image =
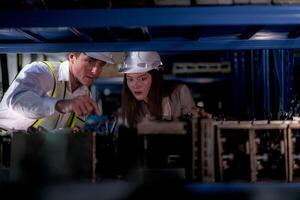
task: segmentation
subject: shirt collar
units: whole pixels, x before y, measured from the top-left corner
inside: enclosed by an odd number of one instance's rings
[[[66,81],[68,82],[68,86],[67,87],[70,92],[71,90],[70,73],[69,63],[68,59],[67,61],[62,62],[60,65],[58,73],[59,74],[58,76],[58,80],[61,81]],[[74,91],[74,92],[77,91],[86,91],[84,92],[88,94],[88,90],[89,91],[88,87],[81,85],[83,86],[81,86]]]
[[[69,81],[70,78],[69,73],[69,61],[65,61],[61,63],[59,69],[58,76],[58,80],[61,81]]]

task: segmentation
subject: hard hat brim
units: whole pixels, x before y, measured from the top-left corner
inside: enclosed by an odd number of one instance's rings
[[[149,68],[136,67],[134,68],[127,68],[123,67],[122,69],[122,66],[119,70],[120,73],[145,73],[154,69],[155,68],[150,67],[152,68],[149,67]]]
[[[86,55],[92,58],[106,62],[106,63],[115,64],[114,59],[113,61],[112,57],[107,56],[103,54],[91,52],[85,52]]]

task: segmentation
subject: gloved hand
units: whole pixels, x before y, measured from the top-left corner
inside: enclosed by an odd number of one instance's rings
[[[87,116],[85,115],[95,114],[100,115],[101,113],[98,107],[96,102],[89,96],[87,95],[82,95],[84,96],[79,96],[73,99],[61,100],[57,101],[55,108],[58,112],[63,113],[68,113],[73,111],[78,116]]]

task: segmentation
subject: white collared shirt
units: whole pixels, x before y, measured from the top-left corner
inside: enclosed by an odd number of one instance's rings
[[[54,81],[53,75],[44,62],[34,62],[27,65],[23,68],[4,95],[0,105],[0,127],[7,129],[25,130],[33,124],[38,119],[46,117],[58,113],[55,110],[55,104],[60,98],[50,97],[53,91]],[[77,96],[88,94],[88,90],[86,86],[80,87],[72,93],[70,89],[69,72],[69,62],[65,61],[59,65],[57,73],[57,79],[62,82],[67,81],[68,83],[65,99],[71,99]],[[63,124],[67,120],[67,116],[63,116],[60,120],[59,125]]]

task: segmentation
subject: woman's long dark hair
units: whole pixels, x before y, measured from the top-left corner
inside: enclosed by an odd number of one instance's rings
[[[151,114],[151,116],[153,116],[158,119],[160,119],[162,115],[162,100],[165,95],[165,88],[163,84],[163,79],[160,71],[155,70],[152,70],[148,72],[151,76],[152,78],[152,82],[148,95],[148,101],[147,106]],[[122,115],[123,119],[127,119],[127,121],[130,127],[135,127],[138,122],[138,119],[143,115],[142,110],[142,102],[137,100],[131,92],[127,84],[127,79],[125,73],[123,82],[122,101]]]

